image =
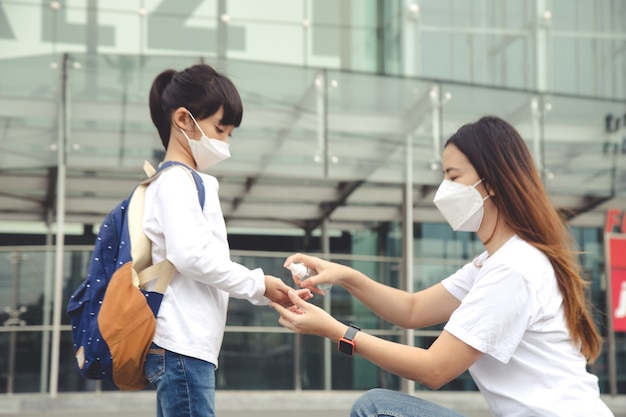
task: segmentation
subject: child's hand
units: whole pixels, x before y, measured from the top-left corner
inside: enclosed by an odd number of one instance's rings
[[[265,275],[265,285],[266,289],[264,296],[271,301],[286,307],[290,307],[294,304],[290,299],[288,294],[290,290],[295,291],[279,278],[269,275]],[[308,300],[314,297],[310,289],[300,289],[295,292],[301,299]]]

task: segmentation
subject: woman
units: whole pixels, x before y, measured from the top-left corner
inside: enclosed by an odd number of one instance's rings
[[[427,350],[380,339],[339,322],[314,305],[301,301],[292,293],[293,308],[272,304],[280,314],[280,324],[298,333],[314,334],[340,342],[341,348],[348,353],[352,350],[387,371],[437,389],[468,370],[484,396],[494,416],[565,416],[570,417],[613,416],[600,398],[597,377],[587,372],[586,365],[600,355],[601,341],[586,302],[584,281],[580,275],[567,228],[551,204],[524,141],[511,125],[497,117],[486,117],[462,127],[447,141],[443,155],[444,178],[433,201],[453,229],[476,232],[486,250],[442,282],[422,291],[412,294],[378,283],[351,268],[301,254],[291,255],[284,263],[301,262],[318,273],[297,285],[317,291],[313,286],[322,283],[341,285],[383,319],[404,328],[417,328],[446,323],[440,335]],[[353,406],[352,416],[460,416],[455,412],[426,401],[394,391],[375,389],[364,394]]]
[[[292,305],[286,293],[291,289],[278,278],[264,274],[261,269],[251,270],[230,260],[226,229],[219,202],[217,178],[199,172],[206,190],[204,207],[199,206],[197,189],[188,170],[183,167],[175,167],[163,172],[147,189],[145,200],[144,229],[152,244],[152,256],[155,263],[167,258],[175,267],[176,271],[164,297],[158,313],[154,341],[145,364],[145,375],[157,390],[157,416],[162,417],[214,417],[215,371],[224,331],[229,296],[247,300],[256,305],[266,305],[270,301]],[[198,170],[204,170],[230,157],[229,139],[235,127],[240,125],[243,111],[241,99],[233,83],[208,65],[196,65],[181,71],[165,70],[155,78],[150,93],[150,114],[166,150],[164,161],[176,161]],[[297,291],[304,299],[313,296],[308,289]]]

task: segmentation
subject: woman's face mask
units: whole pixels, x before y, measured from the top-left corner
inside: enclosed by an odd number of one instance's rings
[[[220,140],[207,137],[191,113],[188,111],[193,121],[202,135],[199,141],[190,139],[184,130],[180,129],[183,134],[187,139],[198,170],[203,170],[220,162],[230,157],[229,144],[226,142]]]
[[[490,196],[482,197],[475,187],[482,182],[482,179],[470,186],[454,182],[448,179],[444,179],[437,191],[433,201],[446,220],[454,231],[462,231],[477,232],[481,224],[484,212],[483,202]]]

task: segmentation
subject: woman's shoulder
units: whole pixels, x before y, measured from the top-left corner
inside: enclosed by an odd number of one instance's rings
[[[520,237],[515,235],[497,252],[497,256],[493,256],[494,263],[505,265],[508,270],[515,271],[520,275],[531,281],[539,279],[547,274],[554,275],[553,268],[547,256],[540,250]]]
[[[517,235],[513,235],[498,251],[500,254],[507,256],[511,256],[515,259],[519,259],[523,257],[541,258],[545,258],[547,259],[544,253],[528,242]]]

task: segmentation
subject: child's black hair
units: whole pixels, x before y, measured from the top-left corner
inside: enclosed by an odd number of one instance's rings
[[[219,73],[211,66],[204,64],[197,64],[179,72],[170,68],[162,72],[154,79],[150,92],[149,102],[151,118],[158,131],[164,147],[168,147],[171,128],[171,115],[178,107],[183,107],[190,111],[197,121],[203,119],[216,113],[222,105],[224,113],[221,123],[227,125],[239,126],[241,122],[243,113],[243,106],[239,93],[230,79]]]

